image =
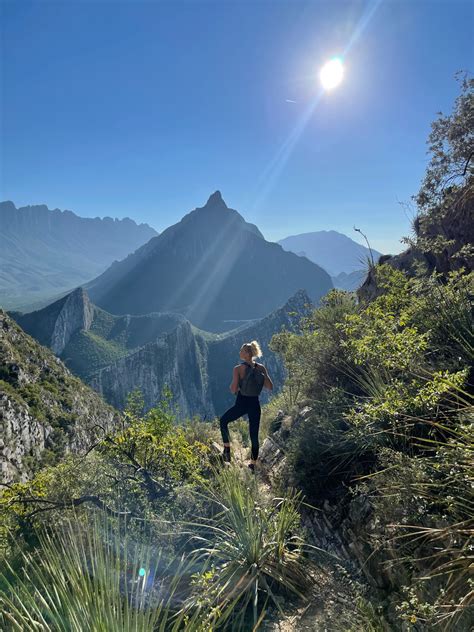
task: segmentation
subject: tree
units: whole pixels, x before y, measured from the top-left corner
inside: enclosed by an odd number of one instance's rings
[[[474,204],[474,80],[458,73],[457,78],[461,85],[461,92],[455,101],[452,113],[448,116],[439,111],[438,117],[432,124],[432,128],[428,141],[429,151],[431,158],[419,191],[413,198],[418,208],[418,214],[414,222],[416,241],[404,239],[426,255],[432,269],[445,273],[454,269],[471,269],[474,262],[474,223],[472,219]]]

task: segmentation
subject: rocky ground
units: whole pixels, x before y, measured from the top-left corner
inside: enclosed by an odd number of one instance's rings
[[[385,623],[371,603],[373,591],[358,564],[353,561],[350,551],[345,548],[340,535],[330,520],[331,508],[326,512],[309,512],[302,519],[310,543],[330,554],[323,559],[318,555],[312,568],[313,588],[307,599],[295,604],[294,598],[281,598],[281,608],[285,615],[272,606],[266,617],[261,629],[266,632],[387,632],[393,629]],[[273,485],[283,465],[284,455],[278,444],[278,440],[275,436],[264,439],[256,474],[261,491],[265,494],[272,494]],[[232,445],[232,461],[236,467],[247,468],[249,450],[236,438],[237,434],[234,430]],[[220,444],[214,443],[216,453],[221,451]],[[283,433],[289,420],[283,420]],[[304,408],[300,415],[306,414]]]

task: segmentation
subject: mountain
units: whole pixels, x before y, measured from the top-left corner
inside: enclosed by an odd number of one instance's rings
[[[280,306],[300,288],[304,288],[315,303],[332,288],[331,279],[325,271],[307,259],[286,251],[279,245],[265,240],[256,226],[247,222],[237,211],[227,207],[218,190],[209,199],[204,207],[197,208],[183,217],[181,221],[167,229],[124,260],[114,264],[96,279],[86,285],[92,301],[106,311],[116,314],[145,314],[155,312],[171,312],[180,313],[195,326],[208,331],[221,332],[229,329],[229,322],[236,323],[261,318]]]
[[[348,274],[355,272],[363,274],[362,270],[366,268],[365,263],[370,254],[369,249],[343,234],[336,231],[330,230],[305,233],[287,237],[278,242],[284,249],[306,257],[327,271],[333,278],[338,276],[341,272]],[[372,255],[375,263],[382,254],[372,248]]]
[[[103,433],[111,430],[118,419],[118,413],[104,402],[100,396],[74,376],[54,354],[25,333],[13,319],[0,309],[0,461],[1,481],[6,482],[28,479],[39,467],[55,462],[68,451],[83,452]]]
[[[10,201],[0,202],[0,304],[6,309],[25,309],[36,302],[42,303],[49,297],[55,297],[93,278],[105,270],[114,260],[121,259],[156,235],[156,231],[146,224],[137,225],[132,219],[92,218],[82,218],[70,211],[50,210],[46,205],[30,206],[18,208]]]
[[[356,291],[363,283],[365,279],[367,274],[366,270],[359,270],[349,273],[342,272],[335,276],[331,277],[333,284],[335,288],[340,289],[347,291]]]
[[[142,346],[175,329],[180,323],[186,321],[182,315],[170,313],[158,313],[136,316],[114,316],[92,304],[86,291],[82,288],[78,288],[65,297],[40,310],[25,314],[14,312],[10,313],[24,330],[43,345],[47,346],[66,363],[68,367],[83,379],[88,380],[97,370],[106,366],[115,359],[127,355]]]
[[[283,367],[280,359],[267,348],[272,335],[284,327],[290,331],[295,329],[302,315],[306,315],[311,305],[310,297],[301,289],[283,305],[265,317],[242,325],[228,332],[219,334],[203,331],[192,325],[184,316],[172,313],[114,316],[92,304],[85,290],[78,288],[68,296],[41,310],[26,315],[12,313],[23,328],[38,340],[54,349],[71,370],[101,393],[108,402],[119,408],[125,405],[128,393],[137,388],[142,391],[147,409],[159,400],[165,383],[170,387],[181,417],[199,415],[209,419],[222,412],[233,400],[229,389],[232,367],[239,361],[238,352],[243,342],[258,339],[264,353],[263,361],[269,369],[277,389],[283,382]]]

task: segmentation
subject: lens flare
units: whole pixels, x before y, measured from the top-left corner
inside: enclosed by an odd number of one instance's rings
[[[320,80],[322,85],[325,90],[331,90],[341,83],[343,77],[344,71],[342,60],[338,57],[334,57],[325,64],[322,68],[320,72]]]

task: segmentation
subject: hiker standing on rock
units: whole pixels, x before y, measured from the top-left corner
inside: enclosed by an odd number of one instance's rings
[[[249,421],[249,431],[251,442],[251,461],[248,468],[254,471],[259,449],[258,437],[261,413],[259,398],[263,385],[269,390],[273,390],[273,384],[264,365],[256,363],[253,359],[263,356],[257,340],[251,342],[244,343],[240,350],[241,363],[233,368],[233,378],[230,387],[231,392],[237,394],[235,404],[220,417],[220,427],[224,446],[223,459],[227,463],[231,461],[228,423],[237,419],[247,413]]]

